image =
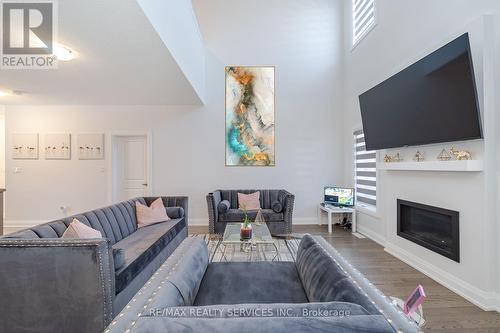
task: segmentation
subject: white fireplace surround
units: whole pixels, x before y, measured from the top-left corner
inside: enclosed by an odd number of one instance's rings
[[[349,79],[345,89],[346,99],[345,137],[352,136],[352,129],[361,127],[357,95],[391,76],[433,50],[465,32],[469,32],[485,140],[478,140],[385,150],[377,152],[377,212],[358,210],[358,231],[382,245],[386,251],[485,310],[495,310],[500,312],[500,253],[497,241],[500,237],[500,230],[497,226],[500,178],[499,168],[500,158],[500,122],[496,119],[498,98],[494,93],[500,89],[499,75],[499,64],[494,61],[495,48],[500,49],[500,43],[494,35],[500,33],[500,15],[479,15],[464,11],[454,22],[442,22],[445,18],[430,13],[424,29],[414,27],[405,30],[405,40],[411,39],[419,42],[396,46],[390,42],[399,38],[398,26],[412,18],[407,16],[388,18],[385,28],[379,25],[347,60],[345,74]],[[397,235],[397,198],[458,211],[460,215],[460,264]],[[459,161],[441,162],[436,159],[442,149],[450,149],[452,145],[457,149],[471,151],[473,161]],[[393,155],[398,152],[403,156],[404,162],[383,163],[384,154]],[[414,162],[413,157],[418,149],[426,157],[423,162]],[[345,179],[352,179],[352,174],[346,171]],[[383,50],[387,57],[376,57]],[[415,3],[410,5],[416,7],[428,5]],[[346,151],[345,158],[350,161],[350,154]],[[394,60],[402,62],[394,68]],[[384,12],[383,2],[379,9]],[[351,168],[353,162],[346,162]],[[413,8],[405,8],[408,13]]]

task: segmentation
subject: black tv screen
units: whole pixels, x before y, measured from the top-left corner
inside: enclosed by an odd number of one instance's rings
[[[360,95],[359,99],[364,133],[367,150],[372,150],[482,138],[481,122],[468,34],[466,33],[381,83]]]

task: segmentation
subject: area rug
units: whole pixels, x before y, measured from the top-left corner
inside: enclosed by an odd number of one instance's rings
[[[301,234],[293,234],[290,239],[279,237],[273,237],[274,245],[268,244],[251,247],[243,247],[239,245],[231,245],[226,248],[221,244],[220,239],[209,237],[209,234],[192,234],[191,237],[198,237],[204,239],[208,247],[210,262],[224,262],[229,261],[233,262],[254,261],[294,261],[295,259],[298,246],[303,235]]]

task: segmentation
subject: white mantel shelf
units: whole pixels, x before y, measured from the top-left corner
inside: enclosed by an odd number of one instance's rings
[[[450,172],[479,172],[484,170],[483,160],[454,160],[452,161],[443,161],[401,162],[378,162],[376,167],[380,170],[395,171],[427,171]]]

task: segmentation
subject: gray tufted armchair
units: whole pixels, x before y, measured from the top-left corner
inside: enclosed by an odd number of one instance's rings
[[[294,201],[294,195],[284,190],[217,190],[206,195],[207,201],[209,220],[209,234],[223,234],[227,223],[243,222],[244,216],[244,212],[238,208],[238,193],[248,194],[255,192],[260,192],[260,204],[262,213],[268,227],[272,235],[290,236],[292,232],[292,220]],[[257,211],[248,211],[249,218],[254,221]]]

